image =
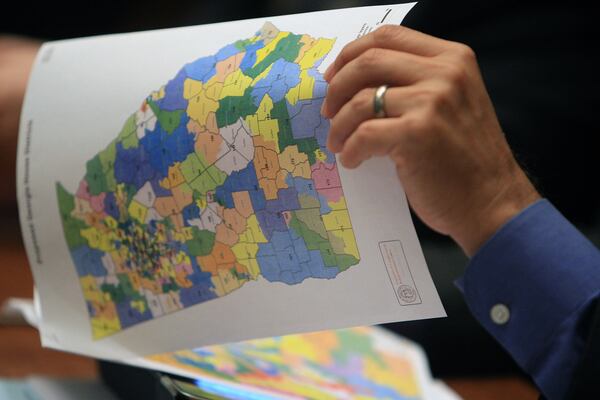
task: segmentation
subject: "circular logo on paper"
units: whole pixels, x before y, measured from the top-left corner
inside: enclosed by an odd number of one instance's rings
[[[411,303],[415,301],[417,297],[417,294],[414,288],[408,285],[402,285],[398,287],[397,291],[399,296],[401,300],[407,303]]]

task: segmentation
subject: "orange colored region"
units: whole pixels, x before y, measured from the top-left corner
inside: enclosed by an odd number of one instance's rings
[[[239,213],[243,217],[247,219],[254,213],[253,207],[251,201],[248,191],[242,191],[240,192],[232,192],[232,196],[235,208]]]
[[[155,294],[159,294],[162,293],[162,289],[157,281],[152,279],[153,280],[146,278],[142,278],[141,281],[141,286],[146,289]]]
[[[207,165],[211,165],[215,163],[217,159],[217,155],[219,154],[219,150],[223,142],[222,138],[219,134],[215,134],[207,131],[203,131],[205,132],[198,133],[195,140],[195,145],[194,145],[196,153],[200,154],[206,161]]]
[[[222,267],[229,269],[232,265],[236,263],[236,258],[229,246],[218,241],[215,241],[211,253],[206,256],[199,256],[196,258],[202,271],[209,272],[213,275],[217,275],[218,274],[217,270]]]
[[[275,151],[262,147],[256,147],[255,152],[254,163],[260,187],[263,189],[266,200],[272,200],[277,198],[278,181],[276,182],[278,175],[281,170],[279,164],[278,156]],[[285,179],[283,183],[285,186]]]
[[[178,270],[177,269],[175,273],[176,275],[175,280],[180,287],[189,288],[193,286],[193,284],[187,277],[188,275],[184,268]]]
[[[308,35],[304,34],[298,42],[303,44],[303,45],[300,49],[297,57],[294,62],[294,63],[298,63],[302,58],[307,51],[315,44],[316,41],[317,40]]]
[[[225,244],[231,246],[235,245],[238,241],[239,236],[234,230],[227,227],[225,223],[221,223],[216,226],[216,231],[215,240]]]
[[[278,144],[274,141],[270,140],[266,140],[263,135],[258,135],[253,137],[253,143],[255,148],[257,148],[261,147],[266,149],[271,150],[276,152],[278,148]]]
[[[168,172],[169,186],[171,187],[175,187],[179,185],[184,182],[185,182],[185,179],[180,169],[180,164],[181,163],[177,162],[168,167]]]
[[[139,291],[139,288],[140,290],[142,284],[141,279],[138,273],[130,270],[127,274],[130,282],[131,282],[132,286],[135,291]]]
[[[182,184],[171,189],[174,200],[177,206],[178,210],[184,210],[182,209],[193,202],[193,193],[190,187],[186,184]]]
[[[244,232],[246,228],[246,219],[235,209],[224,209],[224,222],[227,227],[237,233],[238,235]]]
[[[158,197],[155,202],[154,206],[156,210],[160,216],[165,217],[172,215],[178,211],[177,204],[175,200],[171,195],[167,197]]]
[[[118,317],[115,302],[110,301],[105,303],[91,302],[95,310],[95,317],[101,319],[105,319],[109,320],[118,319]]]
[[[216,72],[214,76],[210,81],[224,82],[226,77],[230,74],[238,69],[240,65],[242,60],[246,53],[242,52],[229,57],[226,59],[216,63],[216,67],[215,65]]]
[[[170,218],[175,228],[175,231],[180,232],[181,232],[184,227],[184,220],[182,215],[178,213],[170,216]]]
[[[210,132],[218,135],[219,133],[219,128],[217,124],[216,113],[214,112],[209,112],[207,115],[206,125],[206,129]]]
[[[102,212],[95,212],[91,211],[82,215],[84,221],[88,226],[93,227],[100,231],[104,232],[108,231],[106,225],[102,222],[106,215]]]

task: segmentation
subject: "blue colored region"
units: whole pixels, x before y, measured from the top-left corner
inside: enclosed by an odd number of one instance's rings
[[[290,116],[293,137],[296,139],[315,137],[317,128],[322,124],[323,117],[322,117],[320,112],[323,99],[318,99],[314,100],[306,100],[298,101],[295,106],[292,106],[286,102]]]
[[[149,163],[156,172],[157,170],[160,177],[167,177],[168,167],[176,162],[182,162],[190,153],[194,152],[194,135],[187,131],[186,127],[189,117],[184,113],[182,113],[181,120],[179,124],[171,134],[166,131],[158,124],[156,124],[155,130],[143,137],[140,141],[141,147],[145,149],[149,154]]]
[[[161,110],[171,111],[178,110],[186,110],[188,101],[183,98],[184,82],[187,77],[185,68],[182,68],[174,78],[168,82],[165,88],[165,96],[156,102]]]
[[[114,171],[116,182],[129,184],[138,189],[147,181],[153,179],[156,173],[151,162],[152,155],[148,153],[142,145],[134,148],[124,149],[121,142],[116,144],[116,154],[114,166]]]
[[[272,213],[265,210],[255,210],[255,213],[260,226],[267,240],[271,240],[272,234],[275,231],[287,231],[288,229],[287,225],[284,218],[280,212]]]
[[[167,197],[172,195],[170,194],[172,194],[170,190],[166,189],[160,185],[160,181],[163,179],[159,176],[155,176],[150,182],[153,190],[156,197]]]
[[[232,195],[233,192],[244,191],[248,191],[253,207],[255,211],[264,209],[266,202],[263,190],[259,186],[254,165],[255,164],[251,162],[243,169],[239,171],[233,171],[226,179],[222,185],[216,188],[215,197],[219,201],[227,208],[235,208]]]
[[[242,52],[233,44],[229,44],[219,50],[215,57],[217,62],[223,61],[224,60],[236,54]]]
[[[289,188],[279,189],[277,193],[277,199],[271,200],[267,200],[265,210],[271,213],[278,213],[284,211],[296,210],[301,208],[298,198],[298,194],[297,190],[293,187],[287,187]]]
[[[322,148],[326,147],[327,139],[329,133],[330,125],[330,121],[327,119],[323,118],[320,120],[320,124],[316,127],[315,131],[315,135],[317,139],[318,145]]]
[[[103,277],[107,275],[106,269],[102,263],[101,259],[104,253],[99,250],[91,248],[87,245],[83,245],[71,250],[71,255],[79,277],[90,275],[97,277]]]
[[[248,45],[245,49],[246,53],[240,65],[240,69],[243,73],[248,69],[252,68],[256,62],[257,57],[256,55],[256,51],[264,46],[264,40],[260,40],[255,43]]]
[[[318,194],[314,187],[314,183],[312,180],[300,177],[295,177],[291,179],[289,175],[285,182],[291,187],[295,187],[296,191],[297,191],[298,195],[302,194],[310,196],[318,200],[319,199]]]
[[[318,194],[318,198],[320,203],[320,214],[323,215],[327,214],[332,211],[328,203],[327,198],[320,194]]]
[[[325,266],[321,253],[317,250],[309,250],[311,261],[307,263],[310,269],[312,277],[320,279],[330,279],[335,277],[339,273],[339,269],[335,266]]]
[[[257,261],[260,267],[261,274],[267,281],[272,282],[277,282],[281,281],[281,273],[277,259],[275,256],[261,256],[257,254]]]
[[[210,290],[215,288],[210,280],[207,282],[196,284],[189,288],[179,288],[179,294],[180,300],[183,306],[186,307],[194,305],[206,301],[211,300],[217,297],[216,293],[212,290]]]
[[[192,202],[191,204],[185,207],[182,211],[184,222],[186,226],[190,226],[188,222],[190,220],[194,219],[199,218],[200,214],[200,210],[196,203]]]
[[[104,200],[104,211],[109,215],[115,219],[118,220],[120,216],[119,210],[114,193],[115,192],[107,192],[105,197]]]
[[[142,314],[138,309],[131,307],[131,301],[129,299],[123,302],[116,303],[116,307],[122,329],[129,327],[144,321],[149,320],[153,318],[149,307],[147,307]]]
[[[278,102],[284,99],[286,93],[293,87],[297,86],[300,82],[300,68],[298,64],[292,63],[281,58],[274,62],[268,74],[254,85],[253,90],[251,95],[256,106],[258,107],[265,94],[269,94],[273,102]]]
[[[308,75],[315,78],[315,83],[313,89],[313,98],[317,99],[318,98],[324,98],[326,94],[327,90],[327,82],[323,78],[321,73],[314,67],[307,71]]]
[[[214,56],[206,56],[208,57],[203,57],[185,65],[184,69],[187,75],[191,78],[199,81],[206,82],[216,74],[216,68],[215,68],[217,60]]]

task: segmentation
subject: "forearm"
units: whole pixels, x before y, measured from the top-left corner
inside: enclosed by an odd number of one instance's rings
[[[476,318],[509,352],[521,367],[532,376],[548,399],[563,399],[577,365],[582,357],[587,334],[584,320],[594,301],[600,294],[600,252],[580,233],[547,201],[543,200],[532,205],[502,227],[473,257],[465,275],[458,284],[463,288],[466,301]],[[508,311],[508,315],[497,314],[499,310]]]

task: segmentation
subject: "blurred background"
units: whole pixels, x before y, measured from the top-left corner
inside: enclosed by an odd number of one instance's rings
[[[600,207],[598,185],[599,160],[597,143],[598,95],[598,24],[588,2],[549,2],[501,0],[476,1],[472,0],[444,1],[424,0],[415,7],[405,20],[405,25],[432,35],[468,44],[475,50],[485,82],[510,145],[542,194],[549,199],[579,228],[598,245],[600,241]],[[273,15],[388,3],[357,0],[265,0],[243,1],[234,0],[128,1],[106,0],[102,2],[43,2],[35,5],[27,2],[5,2],[0,21],[0,171],[14,171],[19,100],[14,101],[13,87],[25,84],[29,67],[15,64],[17,59],[26,60],[35,50],[38,41],[200,24]],[[426,349],[434,375],[450,380],[463,377],[518,376],[528,396],[536,395],[509,357],[471,316],[453,281],[463,273],[468,261],[457,247],[447,238],[430,231],[415,218],[418,232],[429,267],[448,314],[448,318],[386,325],[386,328],[415,340]],[[4,174],[0,196],[0,303],[9,296],[31,297],[32,284],[21,242],[14,196],[14,175]],[[38,345],[35,333],[8,333],[0,326],[0,376],[19,376],[24,373],[18,366],[27,350]],[[52,365],[45,365],[45,359],[67,364],[65,374],[95,376],[96,368],[90,360],[59,354],[48,356],[43,352],[30,362],[40,362],[36,372],[52,374]],[[26,42],[13,36],[29,38]]]

